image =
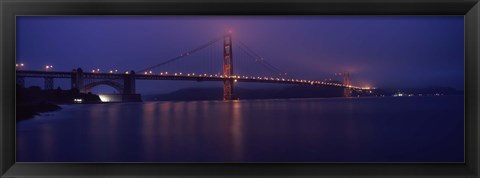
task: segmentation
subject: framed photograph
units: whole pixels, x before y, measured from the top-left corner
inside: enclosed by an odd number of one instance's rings
[[[1,134],[1,176],[6,177],[98,176],[165,177],[204,177],[217,176],[232,177],[277,176],[300,177],[304,176],[325,177],[379,176],[386,177],[475,177],[479,177],[478,130],[478,78],[480,6],[477,1],[359,1],[310,1],[211,1],[207,2],[179,1],[1,1],[2,31]]]

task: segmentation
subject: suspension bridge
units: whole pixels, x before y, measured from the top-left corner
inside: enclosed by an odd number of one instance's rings
[[[54,78],[66,78],[71,79],[71,88],[86,93],[96,86],[103,85],[111,86],[123,95],[136,95],[136,90],[135,84],[136,80],[178,80],[201,81],[216,81],[223,82],[223,100],[232,100],[236,99],[234,92],[234,83],[239,82],[251,82],[324,86],[343,87],[345,97],[350,97],[353,90],[362,90],[367,89],[360,87],[351,85],[349,72],[339,73],[337,74],[343,76],[343,83],[329,81],[311,80],[295,77],[287,72],[276,67],[261,56],[240,40],[234,42],[232,32],[228,33],[197,47],[182,53],[177,56],[159,63],[140,70],[133,70],[120,73],[117,71],[100,72],[99,70],[85,71],[80,68],[75,69],[71,71],[56,71],[50,70],[48,65],[45,70],[21,70],[17,67],[16,76],[16,82],[21,86],[25,86],[25,78],[44,78],[44,89],[54,89]]]

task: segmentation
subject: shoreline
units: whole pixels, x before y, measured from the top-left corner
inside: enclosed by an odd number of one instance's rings
[[[55,104],[54,104],[50,102],[39,102],[37,103],[27,103],[17,104],[16,106],[16,110],[22,112],[16,112],[16,120],[17,122],[23,120],[31,119],[40,114],[41,113],[56,111],[60,110],[63,108]]]
[[[33,118],[41,113],[61,110],[60,104],[66,104],[75,103],[77,99],[84,102],[82,103],[97,103],[101,102],[99,96],[89,93],[80,93],[77,89],[63,90],[59,87],[54,90],[43,90],[38,86],[34,86],[26,88],[22,87],[17,84],[16,93],[16,121],[24,120]]]

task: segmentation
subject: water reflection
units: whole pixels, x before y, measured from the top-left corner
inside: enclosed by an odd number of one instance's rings
[[[233,161],[241,161],[243,157],[243,142],[242,113],[242,105],[239,101],[235,101],[233,102],[232,115],[231,130],[232,136],[231,140],[233,141],[233,157],[234,155]]]
[[[51,161],[50,158],[52,158],[56,150],[55,144],[56,146],[55,140],[54,131],[52,126],[48,124],[43,124],[42,127],[43,130],[45,130],[41,135],[40,139],[41,147],[38,149],[41,149],[43,153],[41,156],[42,156],[42,159],[44,159],[47,161]]]
[[[155,149],[156,151],[155,144],[155,139],[157,136],[156,132],[157,128],[155,128],[155,121],[157,120],[156,116],[156,103],[149,103],[144,105],[142,115],[143,113],[143,117],[137,118],[144,120],[141,122],[143,126],[141,128],[142,136],[140,137],[143,141],[142,145],[143,151],[143,158],[147,160],[151,155],[155,155]]]
[[[160,119],[159,125],[160,123],[159,128],[160,134],[162,141],[160,145],[160,149],[157,150],[160,152],[170,152],[169,148],[171,140],[169,136],[171,126],[170,125],[170,121],[174,118],[170,118],[170,116],[168,116],[172,114],[172,103],[170,102],[166,102],[168,103],[163,103],[159,106],[160,108],[159,121]]]
[[[44,161],[79,162],[83,161],[94,162],[248,162],[363,162],[367,161],[396,162],[463,161],[463,97],[408,98],[407,99],[385,98],[377,101],[357,99],[311,99],[234,101],[229,102],[217,101],[121,103],[82,105],[69,106],[60,111],[36,117],[37,118],[17,123],[17,162]],[[435,123],[435,127],[429,127],[430,123]]]

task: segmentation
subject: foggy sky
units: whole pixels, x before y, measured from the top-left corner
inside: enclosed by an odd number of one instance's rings
[[[464,79],[464,16],[63,16],[18,16],[17,21],[17,63],[25,63],[25,70],[44,70],[45,65],[53,65],[55,70],[68,71],[80,67],[87,71],[98,68],[104,71],[115,69],[122,71],[142,69],[159,63],[200,45],[214,38],[226,33],[229,29],[233,29],[233,40],[241,40],[275,66],[301,78],[320,80],[327,78],[334,78],[334,73],[346,71],[350,72],[352,83],[357,86],[368,86],[380,88],[399,88],[439,86],[454,87],[463,91]],[[137,92],[142,94],[161,93],[187,87],[223,86],[220,82],[150,81],[137,81]],[[56,80],[56,87],[69,88],[68,82]],[[43,85],[42,81],[26,80],[27,85]],[[106,92],[114,89],[104,86]],[[272,86],[263,84],[250,84],[262,86]]]

